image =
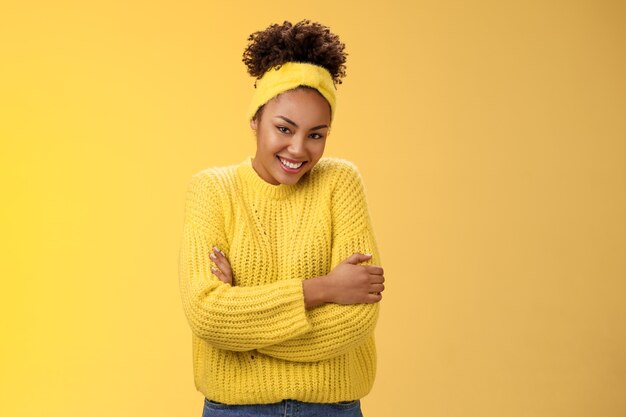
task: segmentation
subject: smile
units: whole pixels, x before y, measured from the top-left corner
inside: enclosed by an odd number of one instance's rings
[[[281,164],[281,165],[286,171],[291,173],[298,172],[302,166],[306,163],[306,161],[298,162],[299,163],[294,163],[277,156]]]

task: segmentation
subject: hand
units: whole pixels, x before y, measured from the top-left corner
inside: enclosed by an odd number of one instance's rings
[[[217,268],[211,266],[211,270],[213,274],[217,276],[221,281],[228,284],[233,285],[233,281],[232,270],[229,262],[224,253],[218,248],[214,246],[213,248],[213,252],[209,255],[211,259],[217,266]]]
[[[327,292],[328,301],[341,304],[376,303],[382,299],[382,293],[384,290],[384,271],[382,267],[374,265],[357,265],[360,263],[369,260],[372,255],[366,254],[355,253],[340,263],[326,276]]]

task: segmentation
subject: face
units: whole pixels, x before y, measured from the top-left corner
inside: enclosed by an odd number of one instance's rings
[[[257,147],[255,156],[251,164],[256,172],[267,182],[275,185],[282,184],[294,184],[317,163],[323,154],[330,124],[331,113],[329,104],[317,90],[306,88],[300,88],[287,91],[269,101],[264,105],[261,116],[251,122],[251,127],[256,131]]]

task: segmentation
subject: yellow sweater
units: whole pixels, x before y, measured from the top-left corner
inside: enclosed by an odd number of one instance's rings
[[[372,389],[376,371],[376,354],[374,331],[379,312],[379,304],[342,305],[330,303],[305,311],[302,280],[328,274],[337,264],[355,252],[373,254],[372,259],[361,264],[381,265],[361,177],[354,163],[338,158],[324,157],[294,185],[273,185],[263,180],[252,167],[252,156],[238,164],[203,169],[192,176],[187,190],[182,242],[179,259],[179,280],[183,309],[192,331],[194,383],[197,389],[209,399],[229,404],[271,403],[289,399],[311,402],[336,402],[362,398]],[[232,285],[221,282],[209,269],[214,264],[208,257],[214,244],[224,252],[232,266],[234,280]]]

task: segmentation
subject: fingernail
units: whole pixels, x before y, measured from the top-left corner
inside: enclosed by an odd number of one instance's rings
[[[367,253],[363,255],[367,256],[372,256],[372,254],[370,253]]]
[[[226,257],[225,256],[224,252],[220,250],[219,252],[223,255],[222,256]]]
[[[212,265],[210,268],[212,272],[215,272],[216,270]]]
[[[210,256],[210,258],[215,260],[216,258],[215,254],[211,253]]]
[[[217,246],[213,246],[213,249],[216,253],[220,251],[218,247]]]

